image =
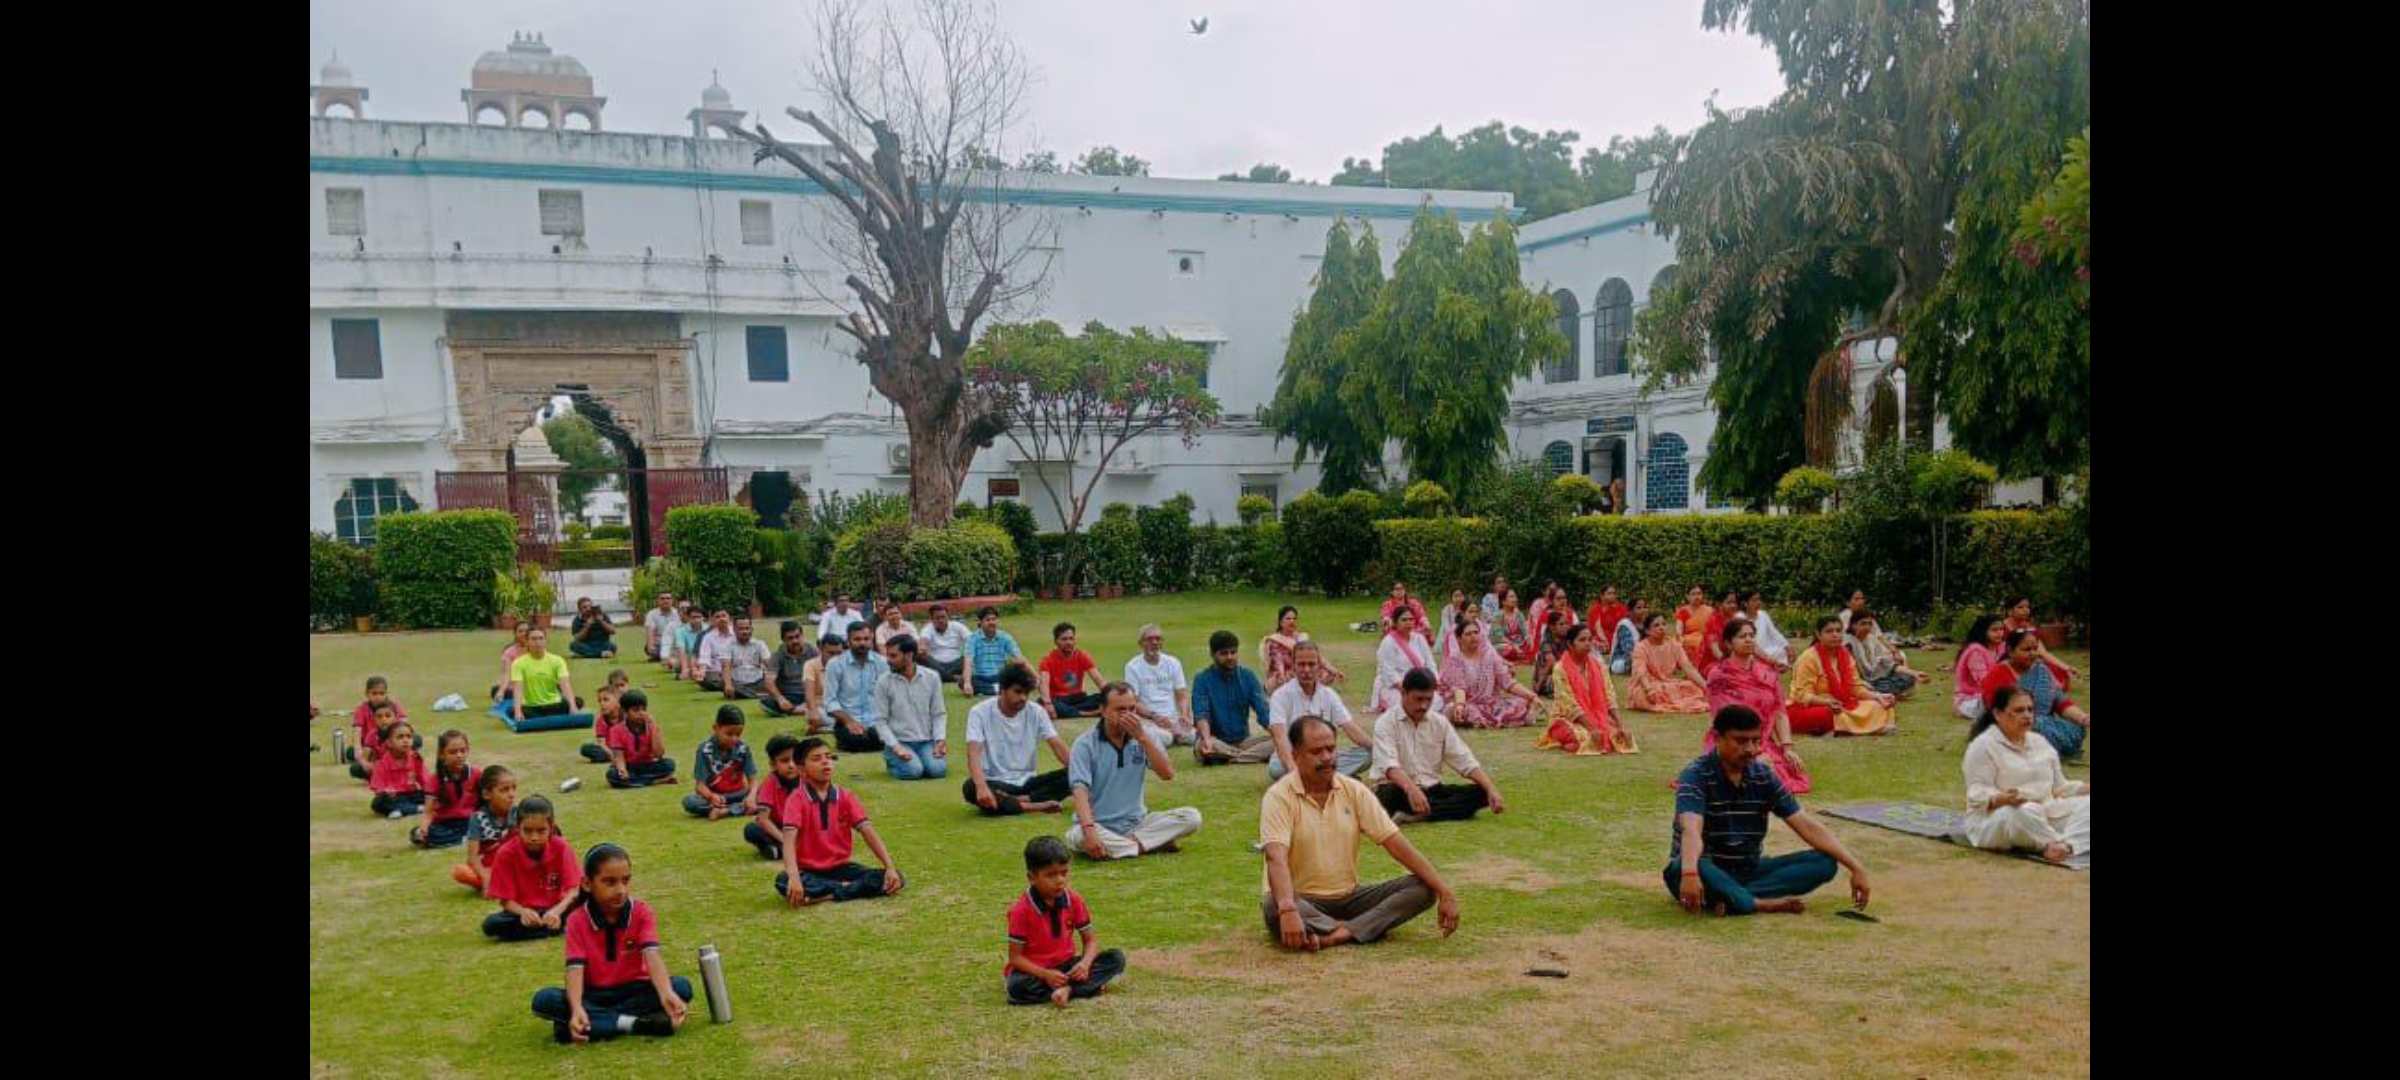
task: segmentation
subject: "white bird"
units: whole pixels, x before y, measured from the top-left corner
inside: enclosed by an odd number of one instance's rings
[[[1192,35],[1203,35],[1207,32],[1210,20],[1206,17],[1190,21]]]

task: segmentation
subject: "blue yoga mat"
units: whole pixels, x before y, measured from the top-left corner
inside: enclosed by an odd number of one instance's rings
[[[1907,801],[1865,801],[1833,807],[1821,811],[1827,816],[1848,820],[1972,848],[1965,838],[1965,816],[1963,811]],[[2032,852],[1993,853],[2010,854],[2046,865],[2055,865],[2074,870],[2090,870],[2090,852],[2074,855],[2066,863],[2054,864]]]
[[[594,725],[596,714],[591,711],[543,716],[528,716],[521,723],[514,719],[506,703],[498,703],[487,710],[487,714],[498,720],[513,732],[521,734],[535,732],[580,728],[588,730]]]

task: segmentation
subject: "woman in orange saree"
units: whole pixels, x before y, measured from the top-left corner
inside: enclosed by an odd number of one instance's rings
[[[1595,650],[1593,629],[1587,624],[1577,624],[1570,633],[1567,648],[1554,667],[1565,692],[1553,698],[1550,723],[1536,744],[1537,749],[1559,748],[1573,754],[1630,754],[1640,752],[1632,736],[1616,721],[1614,695],[1605,658]]]
[[[1734,704],[1750,708],[1765,721],[1766,736],[1761,753],[1789,792],[1806,795],[1812,786],[1801,759],[1791,744],[1792,734],[1777,669],[1757,653],[1757,630],[1746,618],[1736,616],[1729,620],[1720,639],[1727,654],[1709,673],[1707,691],[1708,705],[1712,714]],[[1713,725],[1704,740],[1704,753],[1714,749],[1715,737]]]
[[[1698,673],[1685,649],[1668,637],[1666,616],[1653,612],[1647,618],[1644,625],[1646,637],[1634,647],[1629,684],[1629,708],[1636,711],[1701,714],[1708,712],[1704,678]]]
[[[1894,729],[1893,696],[1869,690],[1858,680],[1855,664],[1843,642],[1843,622],[1830,616],[1818,620],[1815,645],[1802,653],[1794,665],[1786,709],[1791,729],[1800,734],[1880,735]]]
[[[1687,603],[1677,609],[1675,614],[1682,645],[1695,670],[1704,673],[1714,660],[1710,650],[1712,621],[1717,615],[1716,609],[1709,603],[1704,587],[1694,584],[1687,595]]]

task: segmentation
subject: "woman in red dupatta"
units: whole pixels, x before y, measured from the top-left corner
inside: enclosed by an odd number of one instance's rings
[[[1812,784],[1792,743],[1792,735],[1777,668],[1757,654],[1757,628],[1742,616],[1731,617],[1720,638],[1728,655],[1714,666],[1708,677],[1708,704],[1712,715],[1733,704],[1748,707],[1764,720],[1767,736],[1761,753],[1787,789],[1795,795],[1808,793]],[[1715,734],[1713,724],[1704,740],[1704,753],[1714,749]]]
[[[1631,754],[1640,752],[1634,738],[1616,721],[1614,694],[1605,657],[1595,651],[1593,630],[1588,624],[1577,624],[1570,632],[1567,649],[1554,666],[1565,692],[1553,698],[1550,724],[1536,743],[1537,749],[1558,748],[1573,754]]]
[[[1521,610],[1519,597],[1512,588],[1502,594],[1499,617],[1490,629],[1493,644],[1498,647],[1503,659],[1514,665],[1530,664],[1534,661],[1536,648],[1531,625],[1525,613]]]
[[[1704,675],[1715,659],[1711,651],[1717,611],[1709,602],[1704,587],[1695,584],[1689,591],[1686,604],[1678,608],[1675,613],[1680,641],[1695,670]]]
[[[1857,677],[1855,662],[1842,642],[1844,624],[1835,617],[1819,619],[1817,642],[1794,662],[1786,710],[1792,730],[1804,734],[1868,735],[1885,733],[1895,728],[1894,697],[1865,688]]]

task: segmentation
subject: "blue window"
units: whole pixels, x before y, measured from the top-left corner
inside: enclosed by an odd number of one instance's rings
[[[789,382],[789,367],[786,328],[778,325],[762,326],[755,325],[746,327],[746,341],[749,380],[753,382]]]

